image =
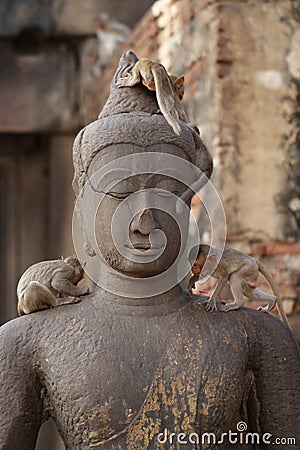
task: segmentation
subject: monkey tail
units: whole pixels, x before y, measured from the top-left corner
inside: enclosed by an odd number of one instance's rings
[[[281,320],[290,328],[291,328],[285,312],[283,306],[277,285],[274,280],[271,273],[268,269],[262,262],[258,261],[259,272],[264,276],[268,283],[272,291],[276,298],[276,303]]]
[[[159,75],[157,71],[161,69],[153,68],[152,71],[154,79],[157,100],[160,110],[167,121],[177,135],[181,135],[181,127],[174,117],[171,113],[167,105],[164,95],[162,79]],[[169,79],[167,74],[163,74],[162,76],[166,76],[167,80],[166,81],[169,86],[169,95],[173,98],[171,83]]]

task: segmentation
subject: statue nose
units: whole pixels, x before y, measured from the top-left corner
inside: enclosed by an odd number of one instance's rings
[[[150,209],[145,209],[140,213],[135,216],[131,223],[130,228],[133,233],[139,232],[144,235],[149,235],[156,227],[155,225],[155,221],[152,213]]]

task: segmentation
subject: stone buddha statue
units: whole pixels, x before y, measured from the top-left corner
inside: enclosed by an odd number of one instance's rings
[[[190,299],[180,286],[179,266],[184,258],[188,232],[189,196],[184,194],[195,180],[196,168],[208,179],[212,170],[211,158],[197,133],[182,122],[182,133],[177,136],[157,109],[155,95],[142,86],[117,88],[116,81],[131,70],[137,58],[131,51],[122,56],[112,84],[110,96],[99,118],[81,131],[74,142],[74,187],[85,249],[92,262],[96,289],[78,304],[62,306],[15,319],[1,327],[1,357],[0,362],[1,394],[0,449],[5,450],[33,450],[42,422],[53,416],[67,450],[101,449],[105,450],[196,449],[245,449],[266,448],[278,438],[299,438],[299,396],[300,364],[297,346],[289,329],[275,317],[258,311],[244,308],[226,313],[205,311],[204,298],[197,296]],[[277,444],[273,448],[293,448]]]

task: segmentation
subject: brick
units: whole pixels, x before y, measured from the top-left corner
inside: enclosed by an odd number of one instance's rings
[[[268,242],[266,247],[267,255],[271,256],[272,255],[282,255],[287,254],[300,255],[300,242],[295,242],[291,243],[279,241],[270,241]]]
[[[266,255],[266,244],[262,243],[251,243],[251,255],[257,258]]]
[[[280,295],[282,299],[294,299],[294,300],[298,298],[298,293],[296,288],[292,286],[284,286],[280,285],[279,289]]]

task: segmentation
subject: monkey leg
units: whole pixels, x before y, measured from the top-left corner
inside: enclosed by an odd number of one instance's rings
[[[230,286],[231,291],[234,298],[234,301],[221,306],[219,311],[226,312],[227,312],[231,310],[239,309],[244,304],[243,291],[243,287],[242,283],[243,277],[243,272],[241,268],[238,272],[234,273],[231,275],[229,280]]]
[[[44,309],[48,309],[57,305],[57,300],[53,293],[46,287],[40,283],[35,281],[30,282],[25,291],[23,297],[21,301],[20,309],[23,313],[27,314]]]
[[[209,311],[216,311],[218,310],[216,302],[220,295],[222,291],[226,284],[227,280],[222,278],[218,279],[216,286],[206,306],[206,310]]]
[[[68,279],[54,278],[51,283],[53,288],[59,292],[60,294],[69,296],[78,297],[82,295],[85,295],[89,293],[89,288],[87,287],[80,288],[72,284]]]
[[[188,289],[189,295],[191,298],[193,294],[192,292],[192,289],[195,288],[195,283],[198,281],[199,277],[198,275],[193,275],[189,281],[188,285]]]
[[[64,296],[64,300],[59,302],[57,306],[67,305],[80,303],[81,301],[82,300],[78,297],[66,296]]]
[[[134,78],[130,77],[122,77],[117,81],[116,86],[121,88],[124,87],[131,87],[139,83],[140,81],[141,80],[136,81]]]
[[[246,284],[245,283],[244,290],[244,295],[250,299],[260,302],[267,303],[267,306],[265,307],[260,306],[258,309],[264,312],[268,312],[274,308],[276,300],[276,296],[268,294],[258,288],[253,288]]]
[[[120,88],[125,87],[131,87],[136,85],[140,83],[141,77],[139,71],[134,71],[134,68],[131,74],[125,77],[120,77],[116,83],[116,86]]]

